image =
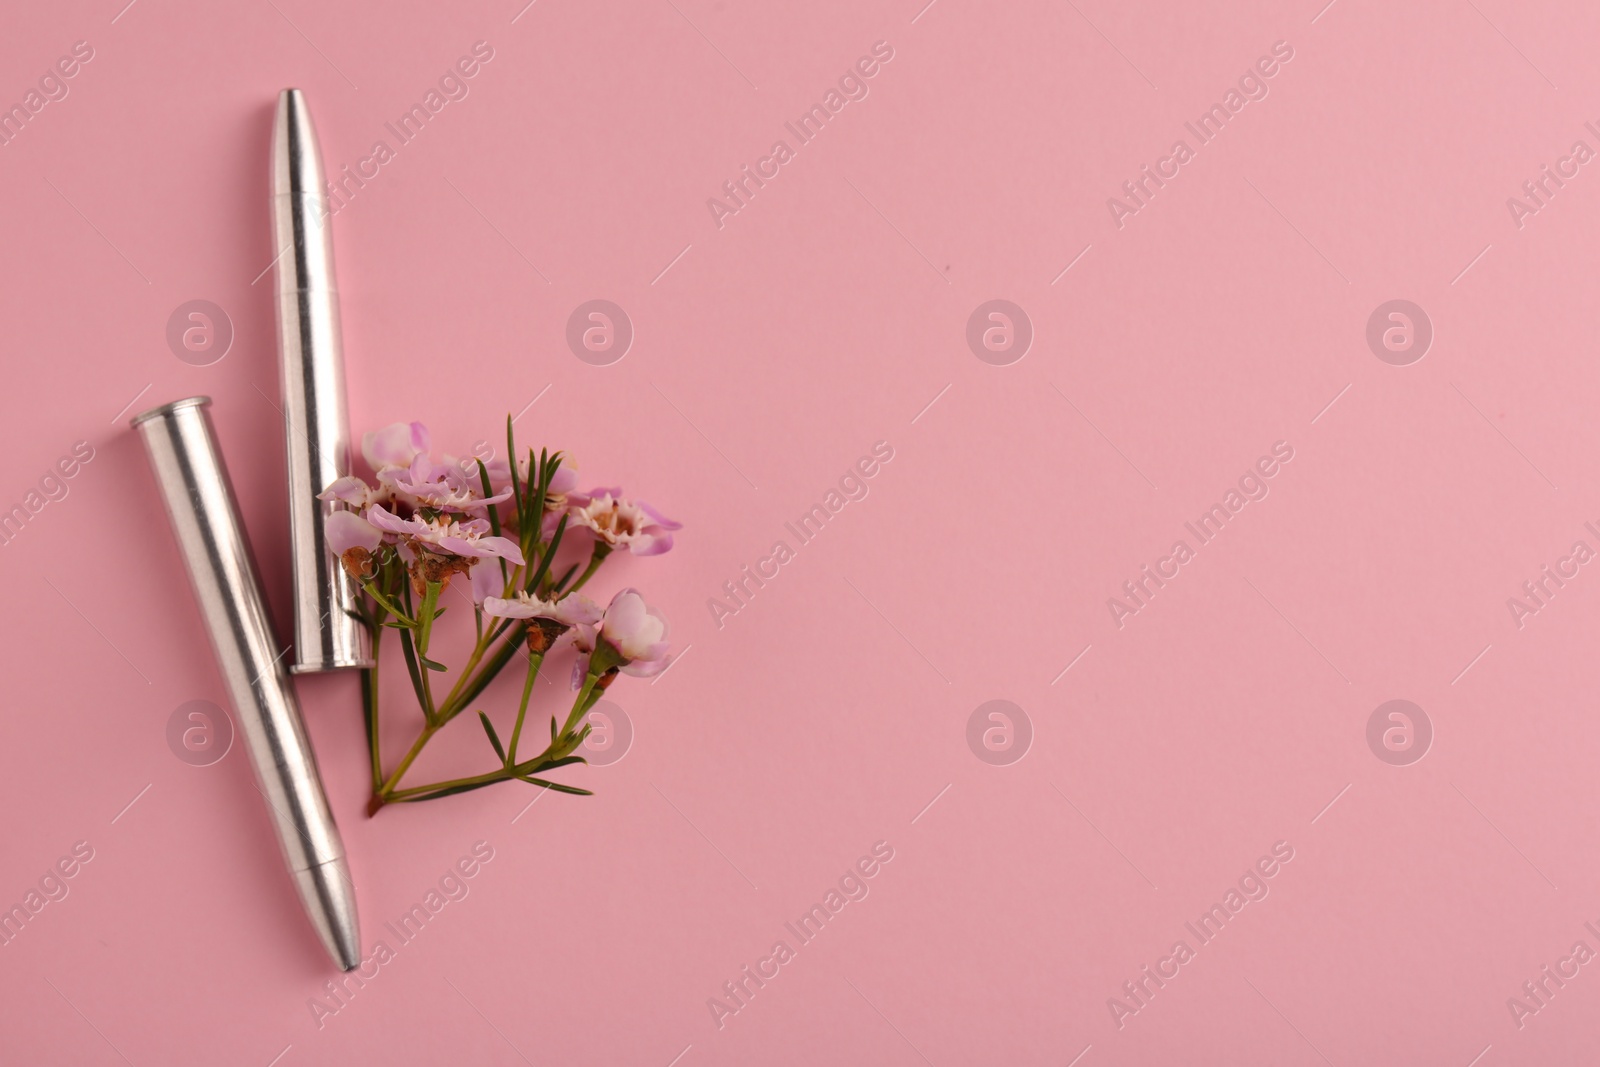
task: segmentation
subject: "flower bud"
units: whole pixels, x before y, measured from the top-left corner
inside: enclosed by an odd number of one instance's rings
[[[455,573],[468,573],[473,562],[472,559],[455,556],[445,557],[427,553],[421,553],[411,567],[412,591],[419,596],[425,595],[427,586],[431,584],[440,584],[441,594],[448,586],[451,575]]]
[[[535,616],[529,620],[527,635],[527,644],[531,653],[543,653],[549,650],[557,639],[571,627],[567,624],[551,618]]]
[[[373,572],[371,553],[364,547],[356,546],[345,551],[340,558],[343,568],[352,579],[358,582],[364,581],[372,576]]]

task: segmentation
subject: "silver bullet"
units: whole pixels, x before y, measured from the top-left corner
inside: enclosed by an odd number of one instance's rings
[[[190,397],[147,411],[130,420],[142,439],[196,597],[254,772],[288,867],[312,923],[338,966],[347,971],[360,964],[360,940],[356,904],[341,837],[326,799],[315,757],[305,733],[300,709],[276,642],[230,482],[207,412],[209,397]]]
[[[358,607],[359,590],[327,548],[325,520],[340,503],[317,501],[316,496],[352,468],[343,367],[339,299],[335,280],[331,223],[325,195],[325,175],[316,133],[303,92],[288,88],[280,94],[273,133],[272,195],[281,391],[285,427],[295,618],[295,673],[371,666],[369,632],[351,613]]]

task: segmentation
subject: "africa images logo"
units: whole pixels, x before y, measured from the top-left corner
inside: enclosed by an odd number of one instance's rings
[[[1280,840],[1273,844],[1270,854],[1261,855],[1217,901],[1195,921],[1183,924],[1196,943],[1192,946],[1183,938],[1171,944],[1168,954],[1157,959],[1154,966],[1143,965],[1138,976],[1123,983],[1123,997],[1112,996],[1107,999],[1108,1010],[1118,1031],[1124,1027],[1128,1018],[1136,1015],[1149,1006],[1157,992],[1179,976],[1183,968],[1197,958],[1198,950],[1217,938],[1231,921],[1241,913],[1248,904],[1265,900],[1271,889],[1269,882],[1295,857],[1295,850],[1288,841]]]
[[[1198,549],[1210,543],[1250,502],[1264,500],[1270,493],[1270,482],[1296,455],[1291,444],[1281,440],[1273,444],[1270,455],[1263,455],[1237,479],[1236,487],[1229,486],[1218,502],[1212,505],[1193,521],[1184,523],[1184,528],[1196,541],[1193,547],[1183,538],[1175,541],[1168,554],[1156,559],[1153,570],[1150,564],[1143,565],[1137,577],[1123,582],[1125,598],[1114,596],[1106,601],[1112,620],[1120,631],[1126,624],[1126,619],[1149,607],[1157,592],[1179,576],[1183,567],[1196,557]]]
[[[871,47],[871,54],[862,56],[837,79],[837,86],[826,90],[819,102],[812,105],[795,120],[785,122],[784,127],[794,139],[794,147],[783,139],[775,140],[767,155],[758,158],[753,168],[748,164],[741,165],[739,176],[723,183],[722,195],[707,198],[706,205],[718,231],[725,226],[725,218],[737,214],[750,204],[757,192],[781,173],[781,169],[797,157],[797,149],[811,142],[850,103],[865,100],[870,92],[868,80],[876,76],[895,56],[894,48],[886,41],[880,39]]]
[[[1126,225],[1126,219],[1139,213],[1167,182],[1177,178],[1183,167],[1196,158],[1197,150],[1217,138],[1230,121],[1250,102],[1264,100],[1270,91],[1268,81],[1294,58],[1295,52],[1288,42],[1280,40],[1272,45],[1270,56],[1262,56],[1224,93],[1220,102],[1213,105],[1192,122],[1186,121],[1183,127],[1196,139],[1193,147],[1181,136],[1174,142],[1168,154],[1157,159],[1153,168],[1148,164],[1141,166],[1139,176],[1121,183],[1126,200],[1113,197],[1106,199],[1112,223],[1120,230]]]
[[[724,1029],[726,1019],[736,1015],[749,1006],[757,992],[779,976],[783,968],[797,958],[799,949],[810,943],[851,903],[865,900],[870,891],[869,880],[877,876],[895,857],[895,850],[885,839],[872,844],[870,854],[859,857],[808,911],[792,922],[785,922],[784,929],[795,940],[793,945],[781,938],[775,941],[767,955],[757,959],[754,965],[744,965],[736,977],[724,982],[721,997],[709,997],[706,1003],[712,1021],[718,1030]]]

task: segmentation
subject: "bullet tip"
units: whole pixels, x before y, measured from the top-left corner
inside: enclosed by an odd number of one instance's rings
[[[308,914],[327,951],[341,971],[350,971],[361,964],[359,925],[353,888],[344,859],[336,859],[294,874]]]

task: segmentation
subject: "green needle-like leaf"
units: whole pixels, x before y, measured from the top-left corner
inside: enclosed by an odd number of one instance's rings
[[[410,676],[419,701],[425,709],[427,708],[422,681],[421,669],[418,665],[414,644],[412,628],[408,626],[402,626],[402,646],[405,659]]]
[[[553,587],[554,591],[558,593],[562,590],[571,579],[578,568],[579,564],[574,562],[566,571]]]
[[[489,718],[484,711],[478,710],[481,722],[490,742],[503,764],[506,762],[506,753]]]
[[[517,775],[518,779],[543,788],[574,795],[589,796],[594,795],[592,791],[549,781],[529,776]]]
[[[480,480],[484,497],[487,498],[493,495],[486,466],[481,456],[478,461]],[[486,508],[493,535],[500,536],[502,532],[498,511],[496,506],[491,505]],[[508,578],[507,565],[506,561],[501,557],[499,564],[502,576],[502,587]],[[479,633],[481,637],[481,618]],[[512,475],[515,479],[515,470]]]
[[[396,802],[410,802],[436,799],[482,788],[503,778],[486,781],[463,783],[425,794],[395,798]]]
[[[534,771],[545,771],[576,763],[587,763],[587,760],[580,756],[570,755],[557,759],[545,761],[536,766],[519,765],[526,767],[525,771],[515,773],[530,773]]]
[[[493,495],[486,466],[483,460],[479,457],[478,464],[481,485],[484,497],[487,498]],[[497,510],[491,505],[487,510],[492,532],[495,536],[500,536],[501,528]]]
[[[539,566],[531,576],[526,584],[526,588],[529,593],[537,595],[537,588],[539,583],[545,576],[560,544],[567,524],[567,515],[563,514],[559,519],[548,548],[544,550]]]
[[[516,461],[517,453],[514,441],[513,426],[513,418],[508,412],[506,425],[507,439],[507,455],[510,462],[513,496],[513,500],[518,519],[519,529],[523,528],[525,515],[524,498]]]
[[[418,624],[405,612],[400,610],[393,602],[375,587],[372,582],[368,581],[363,584],[364,590],[382,607],[407,625],[413,627]]]

